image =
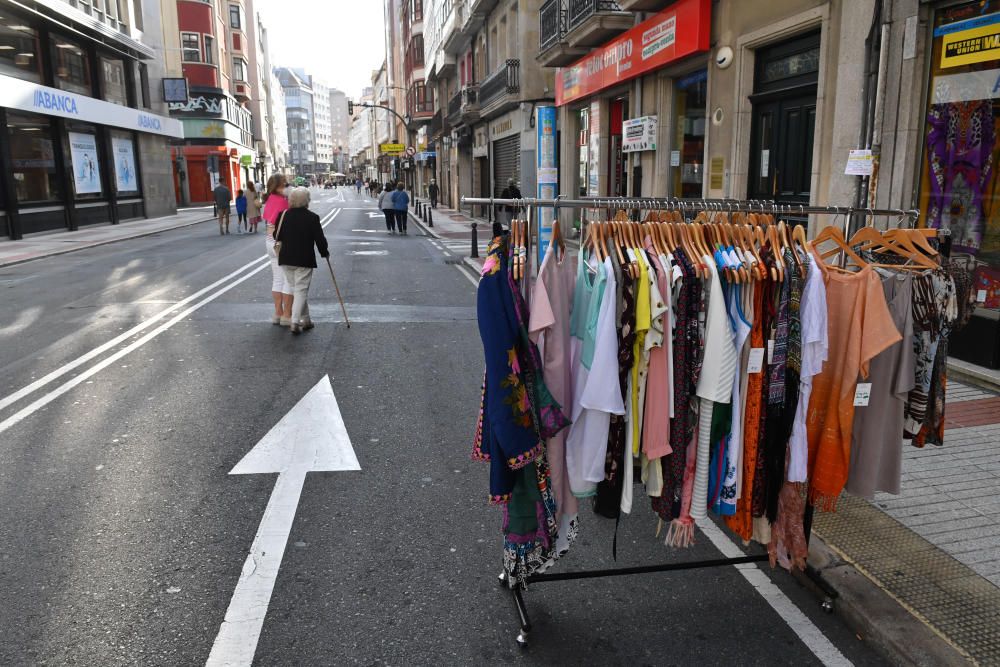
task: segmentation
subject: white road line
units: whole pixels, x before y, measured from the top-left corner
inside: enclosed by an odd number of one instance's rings
[[[84,381],[133,351],[139,348],[189,315],[270,266],[269,261],[264,263],[183,311],[137,340],[29,404],[6,419],[0,422],[0,433],[4,432]],[[19,394],[25,395],[48,383],[107,349],[132,333],[127,332],[108,343],[59,368],[11,396]],[[249,267],[268,258],[264,255],[225,277],[177,305],[181,306],[215,286],[228,281]],[[334,210],[325,218],[324,227],[336,217],[340,210]],[[176,308],[161,313],[159,319]],[[14,401],[9,401],[4,404],[8,405]]]
[[[734,566],[775,611],[779,616],[823,664],[832,667],[848,666],[853,665],[826,636],[812,622],[767,576],[755,563]],[[710,519],[698,521],[697,525],[719,551],[727,558],[733,558],[745,555],[719,527]]]

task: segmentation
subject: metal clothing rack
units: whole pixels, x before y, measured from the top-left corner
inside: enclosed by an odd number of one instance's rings
[[[531,239],[534,208],[573,208],[619,210],[651,210],[668,209],[692,211],[751,212],[809,215],[845,215],[845,237],[853,215],[860,214],[875,217],[895,217],[912,225],[919,216],[918,210],[861,208],[851,207],[790,205],[764,201],[720,199],[633,198],[537,199],[463,198],[460,203],[471,205],[504,205],[527,210],[527,238]],[[526,584],[655,573],[737,565],[767,561],[770,557],[764,552],[737,557],[676,562],[653,565],[569,572],[531,574],[524,579]],[[520,626],[516,639],[519,646],[527,647],[531,625],[521,587],[508,579],[505,572],[499,576],[499,585],[510,590],[516,607]],[[807,565],[805,576],[822,592],[821,608],[829,613],[838,594],[811,565]],[[807,505],[803,521],[806,540],[810,539],[814,507]],[[941,230],[941,236],[949,236],[949,230]]]

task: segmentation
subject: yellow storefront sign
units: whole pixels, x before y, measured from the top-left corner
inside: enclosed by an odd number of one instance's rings
[[[405,151],[405,145],[398,143],[384,143],[380,145],[380,153],[388,155],[402,155]]]
[[[982,26],[949,34],[942,35],[941,54],[941,68],[947,68],[1000,59],[1000,24],[994,24]]]

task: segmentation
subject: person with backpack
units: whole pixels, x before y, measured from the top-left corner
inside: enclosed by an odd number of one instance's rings
[[[399,182],[396,189],[391,195],[391,200],[395,214],[396,225],[399,232],[403,235],[407,235],[407,224],[409,200],[409,196],[405,190],[404,183]]]

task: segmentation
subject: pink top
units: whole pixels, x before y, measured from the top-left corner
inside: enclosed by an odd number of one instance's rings
[[[664,266],[657,255],[651,241],[647,236],[646,243],[649,257],[658,270],[656,276],[658,289],[668,308],[663,317],[664,328],[663,337],[665,343],[652,348],[649,355],[648,377],[645,395],[644,424],[642,434],[642,450],[650,461],[673,453],[669,442],[670,418],[669,404],[671,379],[668,361],[668,347],[672,331],[668,330],[669,322],[669,313],[670,283],[666,274],[672,267]]]
[[[276,193],[272,193],[267,199],[264,205],[262,215],[268,225],[276,225],[278,217],[281,213],[289,208],[288,198],[283,195]]]

